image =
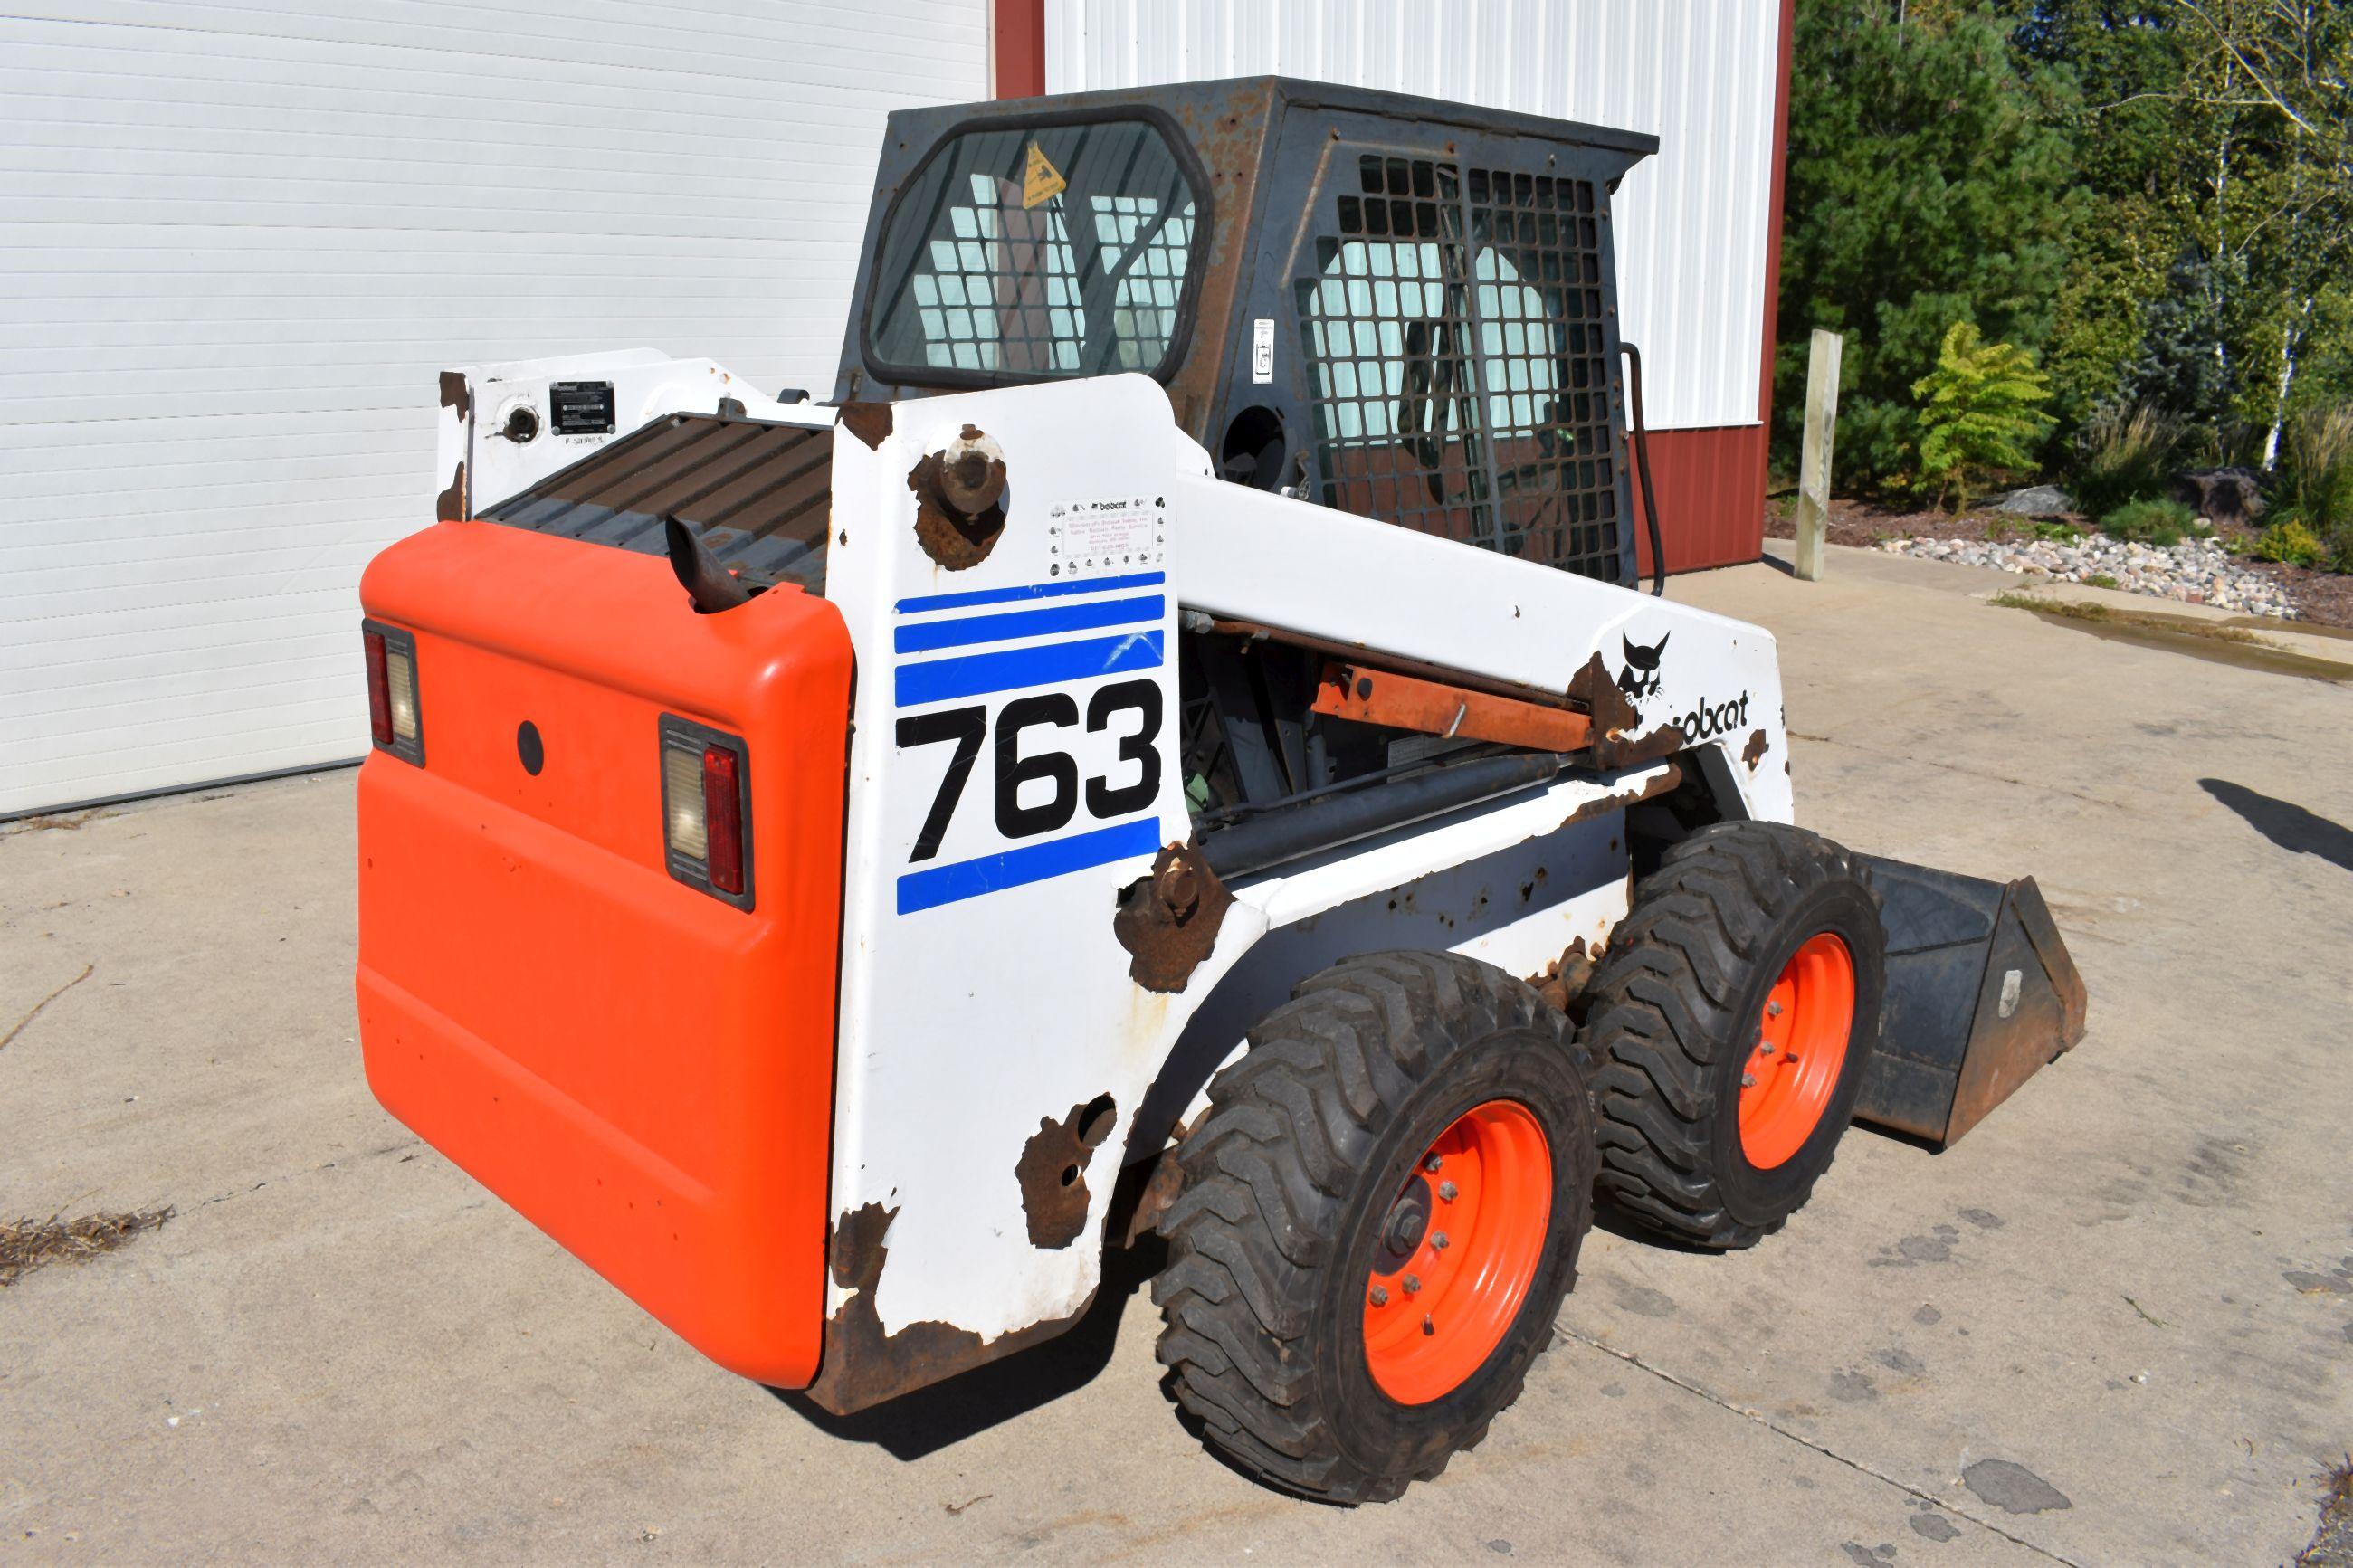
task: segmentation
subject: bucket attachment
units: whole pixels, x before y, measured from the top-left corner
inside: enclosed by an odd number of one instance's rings
[[[2080,1040],[2085,1019],[2085,988],[2031,877],[2001,884],[1876,857],[1863,857],[1883,900],[1887,986],[1881,1037],[1864,1078],[1854,1116],[1927,1141],[1940,1149],[1954,1142],[2042,1068]]]

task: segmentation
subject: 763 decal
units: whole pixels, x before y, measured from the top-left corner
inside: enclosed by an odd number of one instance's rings
[[[898,719],[894,736],[901,749],[953,744],[936,793],[916,837],[909,860],[919,863],[937,857],[985,744],[992,751],[992,817],[998,837],[1018,841],[1067,827],[1082,806],[1092,819],[1110,819],[1148,809],[1157,797],[1163,773],[1157,741],[1164,721],[1164,696],[1155,679],[1134,679],[1104,685],[1091,694],[1082,715],[1075,697],[1055,690],[1015,699],[997,709],[993,726],[985,703],[909,715]],[[1057,744],[1062,733],[1082,724],[1084,734],[1112,733],[1118,737],[1117,760],[1110,769],[1082,777],[1078,759]]]

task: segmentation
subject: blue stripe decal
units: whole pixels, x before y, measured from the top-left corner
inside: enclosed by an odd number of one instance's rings
[[[894,628],[894,652],[902,654],[928,651],[949,647],[1008,640],[1052,633],[1090,629],[1134,622],[1157,622],[1165,616],[1166,597],[1155,595],[900,625]]]
[[[1163,662],[1163,632],[1156,630],[899,665],[894,668],[894,702],[904,707],[1050,684],[1061,684],[1119,672],[1159,668]]]
[[[897,881],[897,913],[903,915],[1134,857],[1154,855],[1162,847],[1156,816],[903,875]]]
[[[1102,592],[1120,591],[1164,584],[1166,573],[1154,572],[1098,579],[1078,580],[902,599],[895,607],[901,615]]]

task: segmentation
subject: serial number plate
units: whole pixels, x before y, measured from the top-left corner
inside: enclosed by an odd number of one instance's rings
[[[553,431],[558,435],[611,435],[616,426],[614,384],[608,382],[551,383],[549,389]]]

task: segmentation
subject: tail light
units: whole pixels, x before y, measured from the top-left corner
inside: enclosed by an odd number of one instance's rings
[[[666,714],[660,722],[660,763],[666,860],[672,877],[744,910],[753,907],[750,826],[748,806],[748,756],[744,740]]]
[[[424,762],[421,708],[414,635],[377,622],[363,621],[373,744],[421,767]]]

